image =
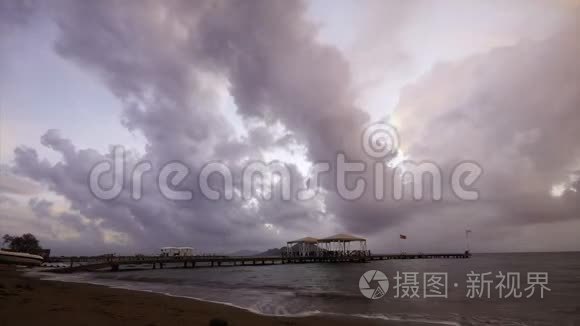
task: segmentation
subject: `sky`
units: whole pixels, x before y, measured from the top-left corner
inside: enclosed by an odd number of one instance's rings
[[[580,251],[580,146],[576,145],[580,135],[580,2],[573,0],[550,1],[353,1],[110,1],[0,1],[0,234],[34,233],[56,255],[157,253],[162,246],[192,246],[200,252],[231,252],[242,249],[265,250],[305,236],[323,237],[338,233],[350,233],[367,238],[372,252],[464,251],[466,229],[473,252]],[[239,196],[241,185],[239,177],[249,162],[282,162],[291,172],[292,185],[310,185],[317,162],[330,162],[334,170],[337,154],[369,165],[388,161],[367,156],[361,148],[361,136],[367,126],[380,122],[395,126],[399,137],[398,161],[436,162],[446,185],[459,162],[474,162],[484,171],[472,188],[479,193],[478,200],[459,200],[447,189],[440,200],[363,196],[353,201],[341,197],[337,187],[338,177],[330,173],[318,181],[316,195],[306,200]],[[127,185],[118,197],[108,201],[95,197],[89,186],[90,169],[100,161],[111,161],[115,145],[127,150],[127,169],[148,161],[154,167],[143,179],[143,197],[136,201]],[[222,162],[234,172],[234,200],[210,200],[201,196],[196,177],[208,162]],[[160,193],[155,177],[168,162],[182,162],[191,172],[175,189],[193,189],[192,200],[169,200]],[[367,171],[357,176],[373,185],[379,177]],[[399,234],[408,236],[400,245]],[[354,185],[353,175],[346,182]]]

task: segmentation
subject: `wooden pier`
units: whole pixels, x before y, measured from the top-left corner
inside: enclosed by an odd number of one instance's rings
[[[411,254],[392,254],[357,256],[297,256],[293,257],[273,256],[256,257],[210,256],[177,256],[173,257],[153,256],[124,256],[102,257],[64,257],[51,259],[52,264],[53,262],[67,263],[67,267],[56,268],[49,270],[52,272],[69,273],[87,271],[95,271],[108,269],[112,271],[118,271],[121,266],[139,266],[148,265],[153,269],[170,267],[174,268],[178,267],[187,268],[239,266],[258,266],[282,264],[325,263],[362,263],[380,260],[421,259],[465,259],[471,257],[470,253],[435,253],[427,254],[423,253]]]

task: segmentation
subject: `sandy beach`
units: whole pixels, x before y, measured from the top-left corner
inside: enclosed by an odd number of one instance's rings
[[[20,272],[12,270],[0,270],[0,314],[4,325],[121,325],[125,326],[138,325],[156,326],[167,325],[210,325],[211,319],[220,319],[226,321],[228,325],[288,325],[399,325],[402,323],[368,319],[325,316],[293,317],[276,317],[259,315],[240,308],[190,299],[174,297],[158,294],[109,288],[95,285],[39,280],[25,276]],[[403,322],[404,326],[421,324]]]

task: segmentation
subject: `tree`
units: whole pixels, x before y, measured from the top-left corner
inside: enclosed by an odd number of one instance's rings
[[[9,249],[15,251],[28,253],[33,254],[39,254],[43,250],[38,241],[34,235],[29,233],[27,233],[20,236],[16,236],[7,234],[3,236],[4,244],[7,244]]]

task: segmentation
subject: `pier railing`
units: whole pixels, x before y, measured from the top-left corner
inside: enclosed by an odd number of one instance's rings
[[[469,258],[471,254],[467,253],[399,254],[366,255],[288,256],[241,256],[243,257],[210,255],[204,256],[109,256],[87,257],[62,257],[54,258],[49,262],[65,264],[67,267],[53,268],[49,271],[63,272],[94,271],[108,269],[115,271],[120,269],[120,266],[137,266],[141,268],[155,268],[180,267],[186,268],[205,267],[248,266],[306,263],[341,263],[354,262],[361,263],[379,260],[410,259],[462,259]]]

